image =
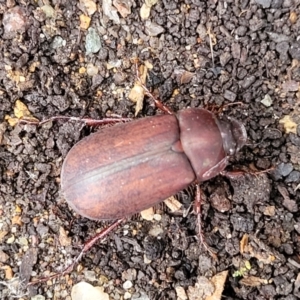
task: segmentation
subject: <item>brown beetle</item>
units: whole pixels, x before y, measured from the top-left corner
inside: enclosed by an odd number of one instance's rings
[[[164,115],[149,117],[103,129],[83,139],[72,148],[65,159],[61,174],[61,184],[63,193],[68,203],[76,212],[85,217],[96,220],[108,220],[126,217],[150,207],[187,187],[192,183],[205,181],[219,174],[227,165],[228,157],[234,155],[246,142],[246,132],[244,126],[234,118],[219,118],[207,110],[190,108],[171,115]]]
[[[174,113],[160,101],[154,97],[141,81],[137,71],[137,77],[146,94],[153,100],[156,106],[167,114],[145,118],[127,123],[120,123],[112,127],[105,128],[83,139],[70,150],[64,161],[61,174],[61,181],[62,191],[69,205],[79,214],[85,217],[96,220],[117,220],[88,240],[75,260],[61,272],[33,281],[28,285],[31,285],[53,279],[70,272],[81,258],[94,244],[97,240],[101,239],[118,226],[127,217],[152,206],[188,187],[192,183],[200,183],[214,177],[224,170],[228,162],[228,158],[233,155],[245,144],[247,137],[244,125],[233,118],[225,117],[219,118],[207,109],[191,108]],[[205,243],[201,227],[201,194],[199,184],[196,187],[195,207],[199,232],[199,238],[202,245],[215,257],[215,253]],[[100,120],[80,119],[85,125],[101,125],[109,123],[123,122],[128,120],[121,118]],[[39,125],[49,121],[62,119],[77,120],[77,118],[57,116],[39,123]],[[26,121],[23,123],[36,124],[36,122]]]

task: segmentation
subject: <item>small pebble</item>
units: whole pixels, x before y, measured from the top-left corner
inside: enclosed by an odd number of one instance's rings
[[[94,28],[90,27],[88,30],[88,34],[86,36],[86,40],[85,44],[86,54],[97,53],[101,48],[101,43],[100,38],[97,32]]]
[[[224,94],[224,98],[232,102],[233,102],[235,101],[237,96],[236,93],[233,92],[229,90],[225,90]]]
[[[1,250],[0,251],[0,261],[1,263],[5,263],[9,258],[9,257],[6,253]]]
[[[72,300],[109,300],[109,295],[103,292],[100,287],[95,287],[88,283],[84,282],[80,282],[75,285],[74,285],[72,289],[71,296]]]
[[[163,31],[164,33],[164,28],[159,25],[148,20],[147,20],[145,24],[145,31],[147,35],[152,36],[156,36],[162,33]]]
[[[292,43],[289,49],[289,52],[292,58],[295,59],[300,60],[300,43],[298,42],[294,42],[296,43]]]
[[[280,163],[277,167],[275,171],[273,171],[279,175],[279,176],[283,176],[284,177],[290,174],[291,173],[293,169],[293,165],[290,163]]]
[[[271,4],[272,0],[255,0],[256,3],[260,5],[264,8],[269,8]]]
[[[60,36],[55,36],[53,39],[51,44],[50,45],[51,48],[56,49],[61,48],[59,47],[64,47],[66,45],[66,41]]]
[[[12,34],[12,37],[16,36],[15,35],[18,31],[23,32],[26,30],[26,21],[27,19],[24,11],[21,7],[17,6],[16,6],[4,12],[2,23],[4,27],[4,30],[6,34]]]
[[[298,171],[292,171],[285,180],[286,183],[299,182],[300,180],[300,172]]]
[[[45,297],[42,295],[36,295],[32,297],[31,296],[31,300],[45,300]]]
[[[269,107],[273,104],[273,102],[270,96],[271,95],[266,94],[265,96],[261,101],[261,102],[264,106]]]
[[[94,66],[94,65],[90,63],[88,64],[87,65],[86,71],[89,76],[93,76],[97,74],[98,74],[98,67]]]
[[[126,280],[123,284],[123,288],[127,290],[128,289],[129,289],[133,286],[132,281],[127,280],[127,282]]]

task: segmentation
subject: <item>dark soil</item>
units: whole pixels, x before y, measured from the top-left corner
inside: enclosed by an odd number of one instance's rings
[[[150,17],[144,22],[140,17],[141,1],[133,1],[130,14],[123,17],[119,14],[119,25],[103,13],[101,0],[91,18],[90,28],[94,28],[102,46],[88,54],[85,47],[88,31],[79,28],[79,16],[87,12],[75,1],[50,1],[53,12],[46,16],[43,6],[49,1],[22,1],[8,0],[0,2],[1,19],[0,88],[0,299],[12,299],[13,295],[25,299],[38,294],[48,299],[70,299],[72,285],[82,280],[103,286],[112,299],[122,299],[125,292],[123,284],[127,279],[133,283],[130,293],[133,299],[178,299],[175,288],[181,286],[186,290],[195,284],[199,276],[211,277],[224,270],[229,270],[223,293],[224,299],[299,299],[300,233],[299,199],[300,167],[300,125],[292,132],[287,132],[279,121],[289,115],[299,125],[300,40],[300,13],[299,0],[278,0],[204,1],[196,0],[174,1],[160,0],[151,9]],[[183,209],[173,213],[163,205],[156,207],[156,213],[162,217],[160,221],[144,221],[139,215],[132,217],[102,242],[97,244],[85,255],[76,269],[68,275],[24,289],[19,286],[62,269],[78,254],[85,240],[109,223],[92,221],[75,214],[67,205],[60,190],[60,170],[65,157],[72,146],[93,130],[78,122],[50,122],[40,126],[19,124],[12,128],[5,119],[5,115],[13,117],[13,110],[16,100],[21,100],[39,121],[58,115],[101,119],[115,114],[134,118],[135,106],[127,97],[135,81],[134,57],[139,59],[142,65],[146,60],[153,65],[148,84],[159,95],[163,102],[175,111],[189,107],[217,107],[239,100],[243,105],[228,106],[226,113],[245,123],[249,139],[247,144],[232,161],[229,167],[262,170],[275,166],[275,172],[253,176],[248,175],[230,179],[220,176],[202,184],[205,200],[203,204],[203,228],[207,242],[217,253],[218,261],[214,260],[198,242],[196,217],[192,212],[185,214],[194,199],[193,187],[177,195],[183,204]],[[143,109],[136,118],[162,113],[146,98]],[[260,283],[245,284],[242,280],[251,276],[261,279]],[[159,237],[148,234],[155,226],[160,228]],[[183,71],[194,73],[190,81],[182,78]],[[241,242],[245,234],[249,235],[246,250]],[[244,269],[248,261],[252,267]],[[91,71],[96,66],[99,72]],[[210,48],[213,44],[213,58]]]

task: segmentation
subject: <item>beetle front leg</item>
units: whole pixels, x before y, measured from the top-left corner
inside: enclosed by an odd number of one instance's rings
[[[140,72],[139,71],[137,61],[135,65],[136,71],[136,77],[138,81],[140,86],[144,89],[144,94],[146,95],[154,101],[156,107],[168,114],[173,115],[174,113],[172,110],[162,103],[162,101],[156,98],[150,91],[146,86],[141,78]]]
[[[194,206],[195,212],[197,216],[198,234],[199,240],[201,245],[205,246],[204,247],[210,254],[215,260],[218,260],[216,253],[208,246],[205,240],[205,239],[202,227],[202,218],[201,220],[202,212],[201,207],[202,203],[202,199],[200,185],[198,184],[196,184],[196,194]]]
[[[268,169],[259,171],[243,170],[236,170],[228,171],[224,170],[219,174],[221,175],[228,178],[229,179],[235,179],[239,177],[244,176],[247,174],[254,175],[252,176],[257,176],[261,174],[267,173],[275,170],[275,167],[273,166],[269,168]]]

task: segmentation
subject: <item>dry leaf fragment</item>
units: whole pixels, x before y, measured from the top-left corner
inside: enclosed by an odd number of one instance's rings
[[[163,201],[169,209],[173,212],[178,211],[182,206],[182,204],[173,196],[170,197]]]
[[[5,272],[5,279],[8,280],[12,279],[13,277],[13,272],[10,266],[6,265],[5,265],[2,267],[0,268],[3,269]]]
[[[246,247],[245,252],[248,252],[251,256],[256,258],[259,262],[263,264],[268,264],[266,265],[273,263],[276,259],[276,257],[271,252],[267,253],[268,252],[263,252],[260,250],[254,249],[254,247],[250,244]]]
[[[180,84],[184,84],[189,83],[192,79],[194,75],[194,73],[187,71],[183,69],[175,69],[174,74],[176,78],[177,83]]]
[[[144,96],[144,91],[143,87],[136,83],[131,90],[128,96],[128,97],[131,101],[136,103],[142,100],[143,100]]]
[[[22,226],[23,224],[21,220],[21,216],[17,215],[12,218],[12,223],[13,225],[17,225]]]
[[[186,300],[188,299],[184,288],[180,286],[176,286],[178,287],[175,287],[175,290],[177,295],[177,299],[180,300]]]
[[[137,113],[142,110],[143,106],[144,95],[144,91],[143,87],[138,84],[140,83],[135,83],[134,87],[131,90],[128,97],[131,101],[136,103],[135,114],[135,115],[139,114]]]
[[[212,295],[206,297],[205,300],[219,300],[221,299],[224,288],[224,286],[228,273],[228,271],[226,270],[215,275],[211,280],[215,287],[215,289]]]
[[[67,246],[71,245],[71,238],[67,236],[67,234],[63,227],[60,227],[59,230],[59,241],[62,247],[63,246]]]
[[[210,27],[209,27],[207,31],[207,35],[210,37],[211,43],[213,46],[217,44],[217,41],[216,36],[213,31],[212,31]]]
[[[188,297],[189,300],[205,300],[208,295],[212,295],[214,292],[215,288],[213,284],[210,280],[203,276],[198,276],[197,281],[195,284],[195,286],[189,286],[187,291]]]
[[[0,251],[0,261],[1,263],[5,263],[9,258],[9,254],[8,256],[6,253],[1,250]]]
[[[122,17],[125,18],[130,14],[131,14],[131,2],[126,0],[114,0],[113,3],[113,4],[116,8]]]
[[[159,1],[157,0],[145,0],[145,4],[149,6],[150,7],[154,5]]]
[[[140,81],[135,82],[134,86],[131,90],[128,96],[128,97],[131,101],[136,103],[135,111],[135,115],[136,115],[141,111],[143,107],[144,93],[144,89],[141,85],[140,82],[144,83],[145,85],[148,68],[145,66],[140,66],[139,71],[140,77],[139,75]]]
[[[286,188],[282,186],[279,185],[278,188],[278,190],[284,199],[283,203],[282,203],[284,207],[290,211],[291,212],[297,212],[298,210],[298,206],[296,201],[290,199],[289,194]]]
[[[268,206],[266,207],[265,208],[265,209],[263,213],[265,214],[263,215],[270,216],[275,216],[275,206]]]
[[[284,128],[286,133],[295,133],[296,135],[297,131],[297,125],[289,115],[284,116],[281,120],[279,120],[280,125],[281,124],[283,124]]]
[[[79,4],[81,9],[89,15],[91,16],[92,15],[96,12],[97,8],[97,6],[95,2],[91,0],[79,0],[80,4]]]
[[[283,92],[287,93],[288,92],[294,92],[298,91],[299,87],[299,82],[298,82],[294,80],[289,80],[287,81],[282,84],[282,88]]]
[[[149,18],[151,10],[151,7],[156,4],[158,0],[145,0],[145,4],[144,2],[140,10],[140,15],[142,20],[147,20]]]
[[[5,119],[9,124],[10,126],[14,126],[20,121],[18,120],[24,119],[35,122],[38,122],[38,119],[34,118],[30,112],[25,104],[19,100],[17,100],[14,107],[14,112],[15,118],[7,115],[6,114]]]
[[[117,24],[120,24],[120,19],[118,15],[117,10],[113,7],[112,6],[112,1],[110,0],[103,0],[102,3],[102,7],[104,15],[106,15],[109,19],[113,21]]]
[[[101,287],[95,287],[88,283],[84,282],[80,282],[73,286],[72,290],[71,295],[72,300],[82,300],[86,299],[93,300],[109,300],[109,296],[108,294],[103,292],[103,288]]]
[[[32,116],[30,112],[25,104],[19,100],[17,100],[15,104],[14,111],[14,115],[18,118],[20,119],[24,117],[30,117]]]
[[[2,242],[4,237],[8,234],[8,231],[0,231],[0,242]]]
[[[260,277],[253,276],[249,276],[244,278],[243,278],[238,282],[241,284],[248,286],[254,287],[259,286],[263,284],[268,284],[268,280],[259,278]]]
[[[248,244],[249,236],[246,234],[244,234],[240,242],[240,253],[242,254],[244,253],[246,248]]]
[[[144,210],[140,213],[142,218],[145,220],[151,221],[152,219],[153,221],[154,215],[154,210],[152,206],[151,208],[149,208],[145,210]]]

